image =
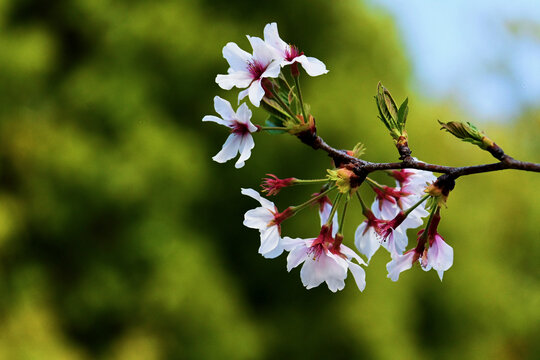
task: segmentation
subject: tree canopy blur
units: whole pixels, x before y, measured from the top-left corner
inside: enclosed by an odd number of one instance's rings
[[[286,272],[284,258],[269,262],[257,254],[258,233],[242,226],[243,213],[256,205],[240,194],[240,187],[257,188],[262,175],[321,177],[329,163],[328,157],[302,145],[295,137],[257,134],[251,160],[241,169],[211,161],[227,134],[220,127],[201,123],[202,116],[213,113],[212,98],[218,94],[234,102],[237,92],[220,90],[213,79],[228,68],[220,50],[230,40],[248,49],[245,33],[261,37],[264,24],[277,20],[283,37],[325,62],[330,72],[321,78],[303,78],[304,95],[317,117],[319,133],[336,147],[350,148],[360,140],[367,145],[366,158],[377,161],[395,160],[397,156],[385,128],[379,124],[373,97],[378,80],[382,80],[398,100],[410,96],[409,132],[412,154],[423,160],[449,165],[465,165],[491,161],[488,155],[439,131],[436,120],[464,119],[448,104],[432,104],[407,90],[409,66],[390,18],[356,1],[284,0],[256,3],[249,1],[137,1],[77,0],[56,2],[0,0],[0,359],[249,359],[302,358],[499,359],[534,358],[540,351],[540,280],[539,175],[510,171],[460,178],[442,214],[441,233],[455,249],[455,260],[442,285],[434,272],[408,271],[397,284],[386,279],[385,258],[376,255],[367,269],[367,289],[362,294],[352,285],[336,295],[321,287],[306,291],[299,280],[298,271]],[[511,124],[480,126],[510,154],[524,160],[539,161],[539,112],[532,109],[522,119]],[[315,210],[284,225],[286,234],[308,237],[317,234]],[[285,189],[275,201],[281,206],[299,204],[318,188]],[[363,220],[359,209],[353,209],[357,222],[349,222],[345,242],[351,244],[354,228]],[[263,123],[262,112],[254,111],[254,122]]]

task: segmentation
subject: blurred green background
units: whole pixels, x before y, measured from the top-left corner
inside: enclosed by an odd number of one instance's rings
[[[433,103],[410,91],[410,67],[391,17],[379,10],[368,8],[359,1],[327,1],[317,0],[257,2],[236,0],[127,1],[83,0],[45,2],[36,0],[0,0],[0,359],[433,359],[538,359],[540,352],[540,215],[538,174],[510,171],[460,178],[443,214],[440,231],[455,251],[454,264],[441,283],[434,271],[425,273],[417,267],[403,274],[397,284],[386,278],[387,253],[378,252],[367,269],[367,289],[361,294],[349,276],[345,290],[334,295],[324,286],[308,291],[303,288],[297,269],[287,274],[285,256],[271,262],[258,255],[259,233],[241,226],[244,212],[257,204],[239,193],[242,186],[256,188],[266,172],[282,177],[317,178],[324,174],[330,160],[288,136],[257,135],[252,157],[241,170],[211,161],[228,134],[224,128],[200,121],[204,115],[214,113],[212,99],[216,94],[234,101],[237,92],[220,90],[213,79],[228,68],[220,49],[231,40],[249,49],[245,34],[261,36],[265,23],[277,21],[283,38],[325,62],[331,72],[319,78],[303,78],[304,95],[318,121],[319,134],[336,147],[351,148],[359,140],[368,146],[367,159],[374,161],[396,160],[396,153],[383,125],[378,123],[373,98],[377,81],[382,80],[398,101],[409,95],[410,112],[408,130],[414,155],[425,161],[451,165],[465,165],[494,161],[486,154],[439,131],[435,120],[472,120],[449,104]],[[540,161],[540,109],[528,109],[522,117],[509,124],[480,124],[510,155],[523,160]],[[318,219],[313,210],[283,225],[286,235],[308,237],[316,235]],[[318,188],[285,189],[275,200],[280,208],[303,201]],[[363,220],[355,207],[347,219],[346,243],[351,246],[355,227]],[[257,109],[253,121],[263,123],[266,114]]]

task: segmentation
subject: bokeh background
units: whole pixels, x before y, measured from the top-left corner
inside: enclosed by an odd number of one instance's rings
[[[91,0],[54,1],[0,0],[0,359],[455,359],[539,359],[540,341],[540,176],[530,173],[508,171],[461,178],[442,215],[440,231],[455,251],[454,263],[441,284],[435,272],[424,273],[419,267],[404,273],[397,284],[386,278],[387,254],[377,253],[367,270],[367,289],[361,294],[351,278],[343,291],[334,295],[324,286],[307,291],[301,285],[298,268],[287,274],[285,257],[270,261],[257,254],[258,232],[242,227],[243,213],[257,204],[239,193],[242,186],[256,188],[266,172],[282,177],[317,178],[324,174],[330,160],[288,136],[257,135],[252,157],[241,170],[210,161],[228,135],[222,127],[200,121],[205,114],[213,114],[212,99],[216,94],[234,101],[237,91],[222,91],[214,82],[215,75],[227,71],[220,49],[231,40],[248,49],[245,34],[262,36],[264,24],[277,20],[282,37],[325,62],[331,72],[319,78],[303,78],[304,95],[318,121],[319,134],[336,147],[350,148],[360,140],[368,147],[366,158],[375,162],[397,159],[386,129],[377,120],[373,98],[377,82],[381,79],[399,101],[409,96],[410,110],[408,130],[414,155],[425,161],[451,165],[466,165],[493,161],[490,156],[441,132],[435,119],[474,121],[514,158],[540,162],[540,109],[538,97],[521,102],[494,122],[487,111],[479,123],[470,103],[459,103],[460,97],[433,97],[411,42],[424,40],[412,37],[399,16],[406,8],[350,0],[330,1],[315,0],[258,2],[237,0],[123,1]],[[315,210],[299,215],[282,228],[287,235],[309,237],[318,233]],[[280,208],[304,201],[316,188],[285,189],[275,200]],[[346,221],[346,243],[352,244],[354,229],[363,219],[355,206]],[[526,33],[514,32],[538,45],[538,29],[527,23]],[[516,85],[518,74],[502,68],[489,70]],[[483,104],[499,102],[486,87],[477,93]],[[443,36],[440,41],[451,50],[460,40]],[[534,64],[520,69],[538,79],[539,70]],[[444,73],[449,66],[434,59],[430,67]],[[254,122],[263,123],[265,114],[254,110]],[[418,19],[431,17],[415,4]],[[471,74],[466,63],[458,68]],[[502,46],[494,35],[490,42]],[[470,14],[464,21],[477,21]],[[389,182],[387,175],[376,179]]]

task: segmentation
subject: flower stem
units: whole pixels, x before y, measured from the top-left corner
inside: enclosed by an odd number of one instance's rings
[[[367,213],[371,211],[366,205],[362,198],[361,197],[359,193],[360,192],[356,192],[357,198],[358,198],[362,208],[362,212],[367,218]]]
[[[299,76],[293,76],[295,82],[297,95],[298,95],[298,99],[300,103],[301,108],[303,117],[304,117],[304,121],[308,121],[307,117],[306,116],[305,108],[304,106],[302,94],[299,81]]]
[[[278,103],[289,115],[293,120],[297,120],[296,116],[287,104],[281,98],[276,90],[272,88],[271,91],[274,97]]]
[[[333,204],[332,209],[327,220],[326,225],[329,226],[331,225],[333,220],[332,220],[336,212],[340,202],[343,195],[341,192],[338,192],[338,193],[335,198]]]
[[[339,226],[338,233],[342,233],[342,231],[344,223],[346,213],[348,206],[349,201],[348,198],[345,202],[342,214],[341,220]]]
[[[263,131],[281,130],[287,131],[289,129],[286,127],[268,127],[260,126],[259,129]]]
[[[405,216],[407,216],[416,208],[431,196],[431,195],[428,194],[421,198],[419,201],[409,208],[404,212]]]
[[[290,207],[294,213],[295,213],[302,210],[306,207],[316,202],[321,198],[327,195],[328,193],[336,188],[336,186],[335,186],[330,187],[330,188],[314,197],[307,201],[299,205]]]
[[[297,179],[295,180],[295,184],[306,184],[319,183],[326,182],[330,181],[326,178],[322,178],[324,179],[306,179],[308,180]]]
[[[372,179],[368,177],[366,177],[366,181],[373,187],[380,188],[378,189],[384,190],[384,189],[383,185],[380,184]]]

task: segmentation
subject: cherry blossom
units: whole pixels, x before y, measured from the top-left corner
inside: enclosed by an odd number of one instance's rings
[[[244,166],[246,160],[251,156],[251,151],[254,147],[254,142],[251,133],[258,131],[258,128],[250,120],[252,113],[245,103],[242,103],[236,113],[229,102],[215,95],[214,102],[215,111],[223,118],[211,115],[204,116],[202,121],[206,122],[208,121],[217,123],[226,126],[230,129],[231,133],[225,142],[221,150],[212,159],[219,163],[223,163],[233,158],[240,152],[240,156],[235,165],[236,169]]]
[[[221,74],[216,76],[216,82],[222,89],[229,90],[235,87],[245,89],[244,91],[240,92],[238,97],[239,101],[248,95],[251,102],[254,106],[259,107],[261,99],[265,96],[265,91],[262,85],[262,80],[266,78],[274,78],[278,77],[281,70],[280,62],[276,58],[276,52],[271,48],[260,38],[247,36],[253,50],[253,55],[239,48],[237,44],[233,42],[229,42],[223,49],[223,55],[229,64],[228,74]]]
[[[281,67],[295,63],[300,63],[309,76],[319,76],[328,72],[324,63],[313,57],[307,57],[294,46],[288,44],[281,39],[278,32],[277,24],[275,22],[266,25],[264,29],[264,39],[267,44],[274,49],[278,57]]]
[[[303,264],[300,274],[303,285],[308,289],[315,288],[325,281],[330,291],[335,292],[344,288],[348,270],[350,270],[360,291],[364,290],[366,284],[365,279],[365,271],[361,268],[359,264],[366,265],[364,261],[352,250],[341,243],[340,235],[333,236],[331,227],[323,225],[320,233],[317,238],[309,239],[302,239],[298,238],[294,239],[287,237],[283,238],[283,245],[284,249],[290,252],[287,258],[287,269],[289,272],[298,265]],[[353,263],[354,259],[358,263]]]
[[[448,270],[453,264],[453,248],[446,243],[441,236],[437,233],[432,240],[431,244],[427,250],[421,260],[421,263],[423,270],[428,271],[432,268],[437,271],[437,272],[442,282],[444,271]]]
[[[280,223],[293,214],[289,207],[284,212],[280,213],[274,203],[262,197],[259,193],[252,189],[241,189],[241,193],[258,201],[262,206],[245,212],[243,224],[247,227],[259,230],[261,238],[261,244],[258,252],[266,258],[275,258],[283,252]]]

